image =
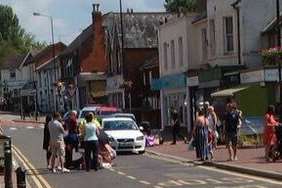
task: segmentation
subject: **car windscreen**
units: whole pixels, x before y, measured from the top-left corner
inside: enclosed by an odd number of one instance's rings
[[[134,121],[126,120],[116,120],[114,121],[104,121],[103,127],[105,131],[110,130],[114,131],[115,130],[138,130],[138,128],[136,124],[135,125]]]
[[[89,113],[93,113],[95,116],[96,112],[94,111],[82,111],[79,118],[82,118],[80,119],[87,117],[85,116]]]
[[[111,115],[117,112],[115,111],[101,111],[100,110],[99,115]]]

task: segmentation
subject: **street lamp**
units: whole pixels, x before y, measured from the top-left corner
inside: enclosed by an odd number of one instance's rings
[[[280,34],[281,36],[280,25],[280,0],[276,0],[276,13],[277,29],[276,27],[277,31],[277,45],[279,49],[281,46],[281,38]],[[281,92],[281,63],[279,60],[278,64],[278,68],[279,80],[278,84],[279,94],[279,102],[281,106],[281,95],[282,97]]]
[[[47,15],[36,12],[35,13],[34,11],[33,16],[37,16],[46,17],[50,19],[51,25],[51,30],[52,46],[52,54],[54,66],[54,80],[56,83],[56,70],[55,55],[55,51],[54,36],[54,25],[52,16]],[[56,110],[56,96],[54,100],[54,106]]]

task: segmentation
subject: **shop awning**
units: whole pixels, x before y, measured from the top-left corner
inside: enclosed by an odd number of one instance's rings
[[[213,97],[229,97],[234,96],[235,93],[239,92],[248,88],[249,87],[241,87],[237,88],[232,88],[219,91],[215,92],[210,95]]]

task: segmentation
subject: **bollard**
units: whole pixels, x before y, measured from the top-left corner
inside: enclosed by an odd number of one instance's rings
[[[12,175],[12,159],[11,142],[11,138],[8,139],[10,140],[5,141],[4,144],[4,155],[5,159],[4,163],[5,165],[4,169],[5,183],[5,188],[13,188]]]
[[[20,168],[19,166],[16,170],[17,187],[18,188],[26,188],[26,170],[22,170],[21,166]]]

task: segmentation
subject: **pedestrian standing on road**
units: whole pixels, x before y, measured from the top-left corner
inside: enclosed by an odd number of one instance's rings
[[[86,124],[84,124],[85,127],[81,130],[83,130],[82,134],[84,139],[85,157],[85,164],[87,173],[89,171],[92,166],[96,172],[98,169],[98,150],[99,146],[98,141],[99,129],[97,128],[98,126],[93,122],[94,114],[92,113],[90,113],[86,115]],[[92,153],[93,157],[92,159],[91,155]]]
[[[208,121],[206,117],[205,118],[205,113],[203,109],[200,109],[198,113],[198,115],[196,119],[195,124],[193,131],[193,136],[195,141],[196,149],[196,157],[202,161],[207,160],[208,160]]]
[[[173,138],[173,142],[170,144],[174,145],[176,144],[176,140],[178,136],[179,138],[184,140],[184,144],[185,143],[187,142],[187,138],[185,136],[181,135],[180,130],[180,122],[178,116],[178,114],[176,110],[173,110],[172,115],[172,128]]]
[[[239,133],[239,129],[241,125],[242,113],[241,111],[237,109],[237,105],[234,101],[234,103],[229,103],[227,107],[228,112],[227,110],[225,117],[224,131],[225,137],[225,141],[228,149],[229,157],[228,161],[237,160],[238,160],[237,155],[237,146]]]
[[[46,119],[44,126],[43,144],[43,148],[46,152],[46,156],[47,168],[50,169],[51,169],[50,163],[51,153],[49,146],[50,140],[50,135],[49,128],[48,126],[50,121],[52,121],[52,116],[47,114]]]
[[[265,120],[264,137],[265,153],[265,157],[267,161],[270,161],[270,157],[269,155],[272,148],[276,145],[277,141],[277,137],[275,131],[275,127],[278,126],[279,122],[275,120],[275,108],[273,105],[269,105],[271,106],[268,106],[268,109],[265,115]]]
[[[208,123],[209,139],[209,152],[211,156],[211,159],[215,158],[214,157],[214,151],[216,148],[217,144],[218,134],[216,128],[217,130],[217,125],[218,119],[213,106],[209,106],[208,109],[208,117],[207,115]]]
[[[66,150],[66,154],[65,159],[66,163],[66,167],[69,168],[72,166],[73,156],[73,150],[75,147],[77,151],[78,149],[79,139],[78,134],[77,117],[77,113],[76,111],[72,111],[71,113],[70,111],[70,116],[66,122],[65,123],[65,128],[67,132],[67,134],[65,138]]]
[[[65,168],[64,167],[65,147],[64,140],[64,136],[65,132],[63,126],[61,122],[61,118],[60,113],[56,112],[55,112],[53,116],[53,121],[49,122],[49,126],[50,138],[50,146],[52,154],[51,156],[51,160],[52,172],[56,173],[57,169],[56,171],[55,164],[57,158],[59,162],[59,166],[58,169],[62,171],[63,172],[70,172],[70,170]]]

